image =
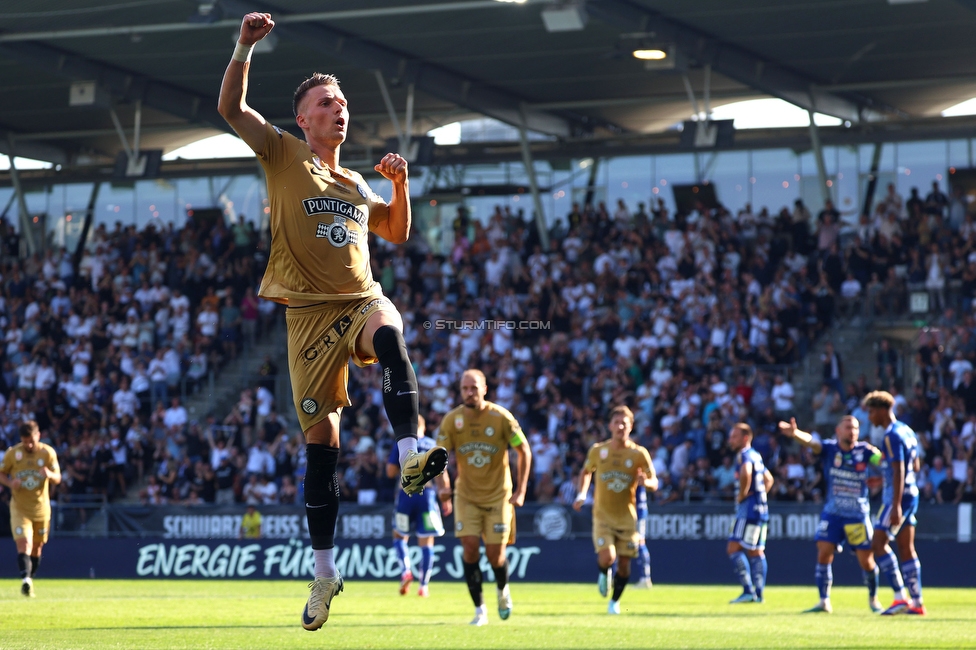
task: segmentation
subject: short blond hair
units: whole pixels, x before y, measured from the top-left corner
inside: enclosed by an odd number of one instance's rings
[[[880,408],[889,409],[893,408],[895,401],[894,397],[889,392],[880,390],[868,393],[863,399],[862,403],[865,408]]]
[[[751,438],[754,434],[751,426],[747,423],[743,422],[740,422],[733,425],[733,429],[737,429],[743,432],[743,434],[747,435]]]
[[[620,414],[629,419],[632,424],[634,421],[634,415],[631,409],[625,405],[619,405],[612,408],[609,413],[609,418],[612,419],[615,415]]]
[[[293,111],[296,117],[299,115],[299,106],[303,99],[310,89],[322,85],[330,85],[338,87],[339,82],[336,76],[332,74],[326,74],[314,72],[312,76],[302,82],[295,91],[293,99]]]

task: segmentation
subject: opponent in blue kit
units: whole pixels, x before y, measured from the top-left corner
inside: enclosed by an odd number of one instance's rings
[[[747,423],[736,423],[729,433],[728,445],[736,453],[735,466],[739,487],[736,499],[737,513],[728,541],[727,552],[733,564],[734,571],[743,587],[743,594],[733,600],[731,604],[762,602],[767,570],[767,564],[764,552],[769,517],[767,499],[767,494],[773,483],[773,476],[765,467],[762,457],[752,446],[753,432]]]
[[[886,391],[875,391],[867,395],[862,401],[872,425],[886,428],[882,444],[883,504],[874,522],[873,550],[881,571],[888,577],[895,594],[895,601],[882,615],[906,614],[923,616],[926,612],[922,600],[921,574],[920,565],[914,546],[916,520],[915,515],[920,500],[915,474],[919,471],[918,441],[913,430],[904,423],[897,420],[893,411],[894,397]],[[896,540],[900,560],[900,573],[896,557],[889,545],[891,539]],[[905,594],[905,582],[909,593]]]
[[[638,554],[638,558],[640,566],[639,579],[637,586],[639,588],[652,588],[650,557],[646,542],[648,509],[648,503],[646,489],[643,484],[638,484],[636,491],[637,530],[639,537]]]
[[[418,595],[422,597],[429,597],[429,582],[433,566],[433,547],[435,537],[443,536],[444,530],[435,488],[431,485],[418,494],[408,495],[400,488],[396,490],[393,524],[394,547],[402,566],[400,586],[400,595],[406,595],[410,584],[415,578],[411,565],[408,547],[408,541],[412,531],[416,534],[421,551],[421,560]],[[417,443],[419,454],[436,446],[434,439],[424,436],[425,424],[424,417],[420,415]],[[396,479],[400,474],[398,450],[393,446],[387,460],[387,477]]]
[[[818,557],[815,575],[821,602],[805,612],[831,612],[830,593],[832,581],[832,564],[835,552],[841,550],[845,541],[854,549],[864,574],[865,583],[868,587],[869,607],[874,612],[880,612],[882,608],[877,595],[879,572],[872,553],[872,526],[868,516],[870,508],[868,482],[869,466],[878,466],[881,462],[881,451],[869,444],[858,440],[860,422],[849,414],[842,418],[835,428],[835,439],[822,441],[796,428],[796,420],[778,423],[781,434],[796,441],[820,455],[825,486],[824,493],[825,502],[816,536]]]

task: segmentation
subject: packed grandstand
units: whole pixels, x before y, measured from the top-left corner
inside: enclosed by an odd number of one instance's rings
[[[754,445],[777,477],[773,500],[820,501],[824,478],[811,456],[777,438],[776,424],[796,411],[794,372],[816,347],[824,383],[810,394],[811,429],[828,438],[841,414],[854,414],[866,436],[873,435],[859,398],[879,387],[896,395],[898,416],[919,432],[923,464],[920,485],[924,499],[946,503],[976,500],[973,445],[976,435],[976,322],[970,298],[976,294],[976,223],[964,200],[938,191],[904,200],[890,187],[872,216],[847,224],[830,204],[814,215],[798,200],[792,210],[712,209],[670,215],[663,203],[576,206],[550,230],[548,250],[524,215],[499,208],[484,224],[459,210],[448,254],[436,255],[416,232],[405,247],[373,245],[373,275],[403,314],[406,338],[421,386],[421,411],[431,436],[444,413],[458,403],[458,376],[468,366],[480,367],[489,379],[489,398],[511,410],[523,425],[534,451],[529,501],[571,503],[587,448],[607,436],[603,423],[611,406],[629,403],[636,413],[635,438],[649,450],[662,484],[652,501],[732,500],[735,478],[726,438],[733,422],[748,421],[757,432]],[[205,380],[279,324],[280,306],[254,297],[266,260],[268,237],[243,218],[232,224],[190,218],[179,228],[97,227],[78,261],[65,249],[20,260],[8,254],[3,261],[0,322],[4,344],[0,392],[0,450],[17,442],[17,422],[34,417],[62,460],[66,478],[54,496],[63,503],[87,494],[150,504],[301,503],[305,447],[290,404],[275,404],[275,378],[285,371],[269,358],[248,361],[266,380],[249,387],[230,410],[189,415],[183,403]],[[385,460],[394,436],[383,412],[379,372],[350,373],[351,407],[342,413],[341,499],[366,504],[393,499],[395,483],[386,477]],[[911,292],[927,293],[938,326],[918,337],[910,364],[903,349],[884,340],[878,347],[876,372],[849,376],[829,340],[836,328],[903,316]],[[3,223],[5,253],[17,248],[16,231]]]

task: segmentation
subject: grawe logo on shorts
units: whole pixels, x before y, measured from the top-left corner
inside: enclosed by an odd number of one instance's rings
[[[335,322],[330,328],[326,330],[325,334],[311,345],[304,349],[300,354],[303,365],[307,366],[316,360],[319,356],[332,348],[344,335],[352,324],[352,318],[348,315],[344,315]]]

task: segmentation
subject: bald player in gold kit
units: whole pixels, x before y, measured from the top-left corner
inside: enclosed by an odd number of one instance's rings
[[[657,490],[658,482],[648,450],[629,439],[635,417],[627,406],[617,406],[610,410],[610,440],[594,444],[588,451],[585,465],[580,476],[579,494],[572,507],[579,511],[585,502],[592,475],[596,476],[593,507],[593,543],[598,556],[600,594],[607,597],[610,569],[616,560],[618,570],[612,579],[613,592],[608,608],[609,614],[620,614],[619,601],[630,576],[630,560],[637,556],[640,536],[637,531],[636,490],[639,480],[651,491]]]
[[[532,455],[519,423],[508,410],[485,399],[487,388],[484,372],[470,368],[462,374],[460,386],[463,404],[445,414],[439,429],[438,443],[455,452],[457,479],[453,493],[446,473],[437,478],[438,494],[447,516],[454,510],[455,535],[462,543],[464,575],[476,610],[472,625],[481,626],[488,623],[482,592],[482,573],[479,565],[481,540],[485,542],[485,553],[496,579],[499,617],[504,621],[511,615],[512,603],[508,582],[508,564],[504,549],[515,541],[515,523],[514,508],[522,506],[524,502]],[[518,485],[513,487],[508,449],[514,449],[518,457]]]
[[[396,439],[401,469],[401,486],[407,494],[417,493],[447,466],[448,453],[438,446],[421,454],[416,451],[419,405],[417,381],[402,337],[402,318],[371,275],[368,242],[370,232],[397,245],[407,241],[411,222],[407,161],[395,153],[387,153],[373,169],[392,183],[393,193],[389,204],[371,191],[360,173],[339,166],[339,155],[350,121],[347,101],[335,76],[316,73],[297,86],[292,107],[304,141],[270,124],[246,102],[247,80],[253,46],[275,27],[270,13],[249,13],[243,17],[238,45],[224,75],[217,109],[241,138],[256,154],[267,176],[272,241],[268,264],[258,295],[286,305],[289,368],[298,419],[306,439],[307,470],[305,480],[306,515],[315,561],[315,577],[302,618],[303,628],[314,632],[328,620],[332,598],[344,588],[333,557],[339,495],[336,473],[340,441],[339,428],[342,408],[351,405],[347,392],[348,360],[361,367],[379,362],[383,372],[383,402]]]
[[[0,464],[0,483],[11,490],[12,496],[10,507],[11,528],[18,552],[18,562],[22,579],[21,593],[28,597],[34,597],[33,579],[40,562],[42,548],[48,539],[51,519],[50,484],[59,484],[62,479],[56,452],[52,447],[40,441],[40,433],[37,423],[31,420],[20,424],[21,442],[11,447],[6,451]]]

